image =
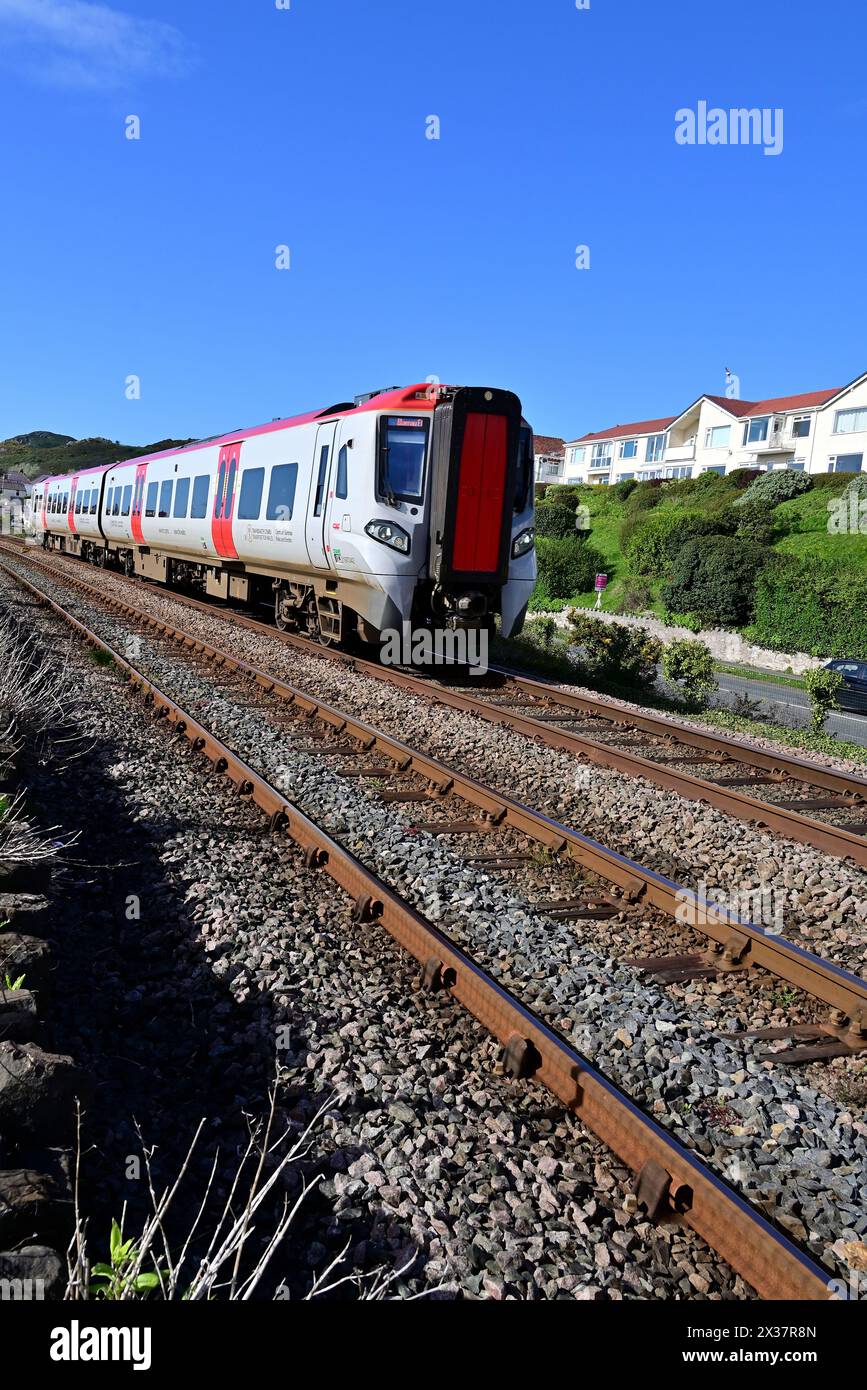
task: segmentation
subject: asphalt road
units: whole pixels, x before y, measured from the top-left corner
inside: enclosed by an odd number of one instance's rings
[[[750,678],[718,673],[717,680],[722,697],[715,702],[728,707],[737,695],[744,694],[759,702],[763,711],[777,722],[795,727],[805,727],[809,722],[809,699],[805,691],[796,687],[784,686]],[[867,746],[867,715],[839,711],[828,715],[825,730],[851,742]]]

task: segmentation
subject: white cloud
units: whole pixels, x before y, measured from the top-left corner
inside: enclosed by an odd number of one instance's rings
[[[187,71],[193,62],[191,49],[181,32],[170,24],[137,18],[104,4],[85,0],[0,0],[0,33],[4,63],[50,84],[83,87],[117,86],[134,78],[154,75],[175,77]]]

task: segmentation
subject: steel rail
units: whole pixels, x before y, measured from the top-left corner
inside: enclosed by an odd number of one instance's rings
[[[575,731],[554,727],[547,721],[497,706],[477,695],[467,695],[397,669],[329,648],[293,633],[287,633],[246,614],[217,608],[193,597],[160,587],[167,597],[214,617],[215,613],[237,625],[255,629],[324,659],[352,666],[365,675],[407,690],[422,698],[478,717],[630,777],[641,777],[688,799],[708,804],[722,812],[838,858],[849,858],[860,867],[867,867],[867,837],[786,808],[786,804],[764,801],[732,786],[728,787],[627,751]],[[822,767],[790,754],[759,749],[728,735],[702,731],[665,717],[638,713],[605,697],[586,697],[562,690],[557,686],[494,667],[523,692],[588,715],[648,732],[664,740],[727,755],[736,762],[853,798],[853,810],[867,804],[867,778]],[[45,563],[17,545],[13,552],[38,565]],[[132,586],[138,582],[116,575]]]
[[[716,944],[716,963],[722,968],[759,967],[838,1011],[837,1025],[850,1021],[853,1044],[867,1021],[867,982],[759,925],[747,921],[623,855],[414,748],[296,686],[116,596],[104,593],[80,575],[64,575],[60,582],[68,583],[114,611],[228,670],[241,674],[259,687],[359,741],[369,751],[381,752],[395,761],[400,769],[427,778],[435,790],[431,800],[453,793],[479,808],[496,825],[509,827],[557,853],[565,853],[584,869],[620,888],[626,903],[642,901],[689,925]]]
[[[62,619],[90,645],[104,651],[164,723],[182,735],[269,817],[274,831],[285,831],[306,854],[308,865],[321,869],[356,902],[355,920],[379,922],[421,965],[438,962],[441,985],[505,1046],[521,1040],[532,1054],[531,1076],[543,1084],[639,1177],[637,1195],[640,1200],[643,1174],[656,1196],[654,1214],[689,1225],[764,1298],[779,1300],[829,1300],[829,1273],[631,1100],[619,1087],[493,978],[469,954],[413,908],[126,659],[55,600],[3,562],[2,568],[12,579]]]

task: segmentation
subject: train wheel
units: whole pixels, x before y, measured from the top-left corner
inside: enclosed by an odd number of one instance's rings
[[[297,630],[297,608],[289,602],[289,597],[286,591],[278,588],[275,593],[275,623],[279,630],[289,632]]]

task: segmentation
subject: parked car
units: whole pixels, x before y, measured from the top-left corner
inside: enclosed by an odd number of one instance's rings
[[[839,673],[843,679],[843,683],[838,692],[837,700],[840,708],[854,712],[867,714],[867,661],[839,659],[826,662],[826,669],[833,670]]]

